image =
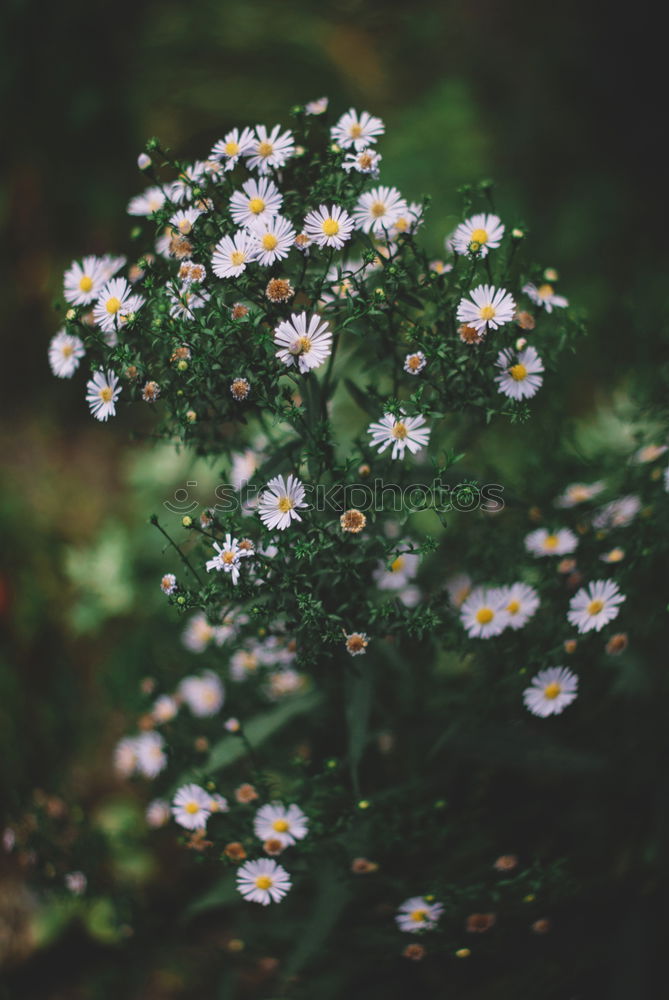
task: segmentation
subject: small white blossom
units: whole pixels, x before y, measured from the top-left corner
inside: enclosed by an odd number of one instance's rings
[[[378,453],[383,453],[388,446],[392,444],[391,459],[403,459],[407,447],[412,454],[416,454],[421,448],[428,445],[431,430],[426,426],[425,418],[421,415],[413,416],[405,416],[401,410],[399,418],[389,413],[384,414],[381,420],[370,424],[368,430],[372,440],[372,445],[378,448]]]
[[[523,691],[523,700],[528,710],[537,716],[544,717],[554,714],[559,714],[577,698],[578,677],[565,667],[553,667],[542,670],[532,679],[531,685]]]

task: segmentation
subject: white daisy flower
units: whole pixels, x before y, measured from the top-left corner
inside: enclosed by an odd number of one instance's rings
[[[530,686],[523,691],[523,699],[526,707],[534,715],[544,717],[554,714],[559,714],[577,698],[578,677],[565,667],[552,667],[540,671],[532,680]]]
[[[212,269],[217,276],[221,278],[237,277],[246,269],[247,264],[255,260],[257,252],[255,239],[247,230],[240,230],[233,237],[225,236],[216,244],[212,258]]]
[[[427,362],[425,355],[422,351],[417,351],[406,355],[403,366],[403,370],[409,374],[414,375],[420,374],[426,366]]]
[[[236,491],[240,491],[253,477],[264,457],[255,450],[250,448],[240,453],[234,453],[231,457],[231,468],[230,477],[232,485]]]
[[[328,304],[351,297],[355,297],[359,294],[353,279],[350,275],[355,272],[359,272],[361,267],[361,261],[348,261],[345,265],[339,264],[331,265],[326,275],[321,296],[321,301]]]
[[[182,641],[185,648],[194,653],[200,653],[204,651],[215,637],[216,632],[215,627],[209,623],[204,613],[198,612],[190,618],[182,635]]]
[[[570,601],[569,610],[567,617],[570,624],[578,628],[579,633],[584,633],[593,629],[599,631],[619,614],[619,605],[625,601],[625,597],[614,582],[609,580],[600,580],[591,583],[579,590]]]
[[[406,211],[397,218],[391,227],[388,234],[391,240],[396,240],[399,236],[414,233],[423,222],[423,206],[414,202],[408,204]]]
[[[373,577],[379,589],[395,591],[403,589],[407,583],[415,577],[420,561],[419,553],[405,552],[398,555],[389,566],[384,562],[379,563],[373,573]]]
[[[470,292],[470,299],[463,298],[458,306],[457,317],[460,322],[472,327],[481,333],[485,333],[490,329],[496,329],[512,320],[516,310],[516,304],[511,294],[504,289],[498,289],[491,285],[480,285]]]
[[[211,559],[207,561],[206,568],[208,572],[214,569],[218,571],[223,571],[230,574],[232,579],[233,584],[237,584],[239,577],[239,565],[241,557],[241,553],[238,547],[238,539],[234,538],[228,533],[223,544],[214,542],[213,546],[217,554]]]
[[[242,186],[242,191],[235,191],[230,200],[230,210],[232,218],[238,226],[247,227],[257,222],[267,223],[271,218],[280,213],[283,197],[276,185],[267,178],[262,177],[258,180],[250,179]]]
[[[137,739],[137,770],[144,776],[148,778],[155,778],[167,766],[167,757],[164,751],[165,742],[162,736],[157,732],[152,731],[141,734]]]
[[[606,530],[628,526],[636,517],[642,506],[640,498],[636,495],[630,494],[614,500],[602,507],[593,518],[593,526],[598,530]]]
[[[87,885],[87,879],[85,874],[80,871],[75,871],[65,874],[64,879],[65,887],[74,895],[81,895],[85,892]]]
[[[475,215],[458,225],[450,240],[453,250],[460,254],[470,254],[477,253],[481,257],[485,257],[490,249],[498,248],[504,234],[505,228],[498,216],[493,214],[481,213]]]
[[[211,814],[211,796],[202,788],[196,784],[190,783],[178,788],[172,803],[172,815],[177,824],[189,830],[204,829]]]
[[[291,315],[290,320],[284,320],[274,329],[274,341],[280,348],[276,353],[276,357],[289,367],[296,366],[302,374],[323,364],[332,351],[332,333],[328,324],[315,312],[310,318],[306,312]]]
[[[138,754],[137,739],[133,737],[123,737],[116,745],[113,756],[114,767],[117,772],[124,777],[128,777],[134,773],[137,769],[138,763]]]
[[[376,142],[378,136],[385,132],[385,127],[383,122],[380,118],[370,115],[366,110],[359,114],[351,107],[348,112],[342,115],[331,129],[331,139],[343,149],[354,148],[359,151]]]
[[[107,254],[99,258],[100,267],[104,276],[104,281],[107,281],[114,276],[121,267],[123,267],[126,262],[126,258],[123,256],[115,256]]]
[[[354,222],[347,212],[339,206],[333,204],[329,208],[322,203],[319,208],[308,213],[304,221],[303,232],[320,247],[329,247],[337,249],[341,249],[350,238],[354,227]]]
[[[237,889],[246,900],[255,902],[265,906],[272,902],[279,902],[287,893],[290,889],[292,884],[286,870],[272,859],[264,858],[258,860],[245,862],[237,871]]]
[[[95,256],[87,256],[80,262],[74,261],[64,275],[64,297],[69,304],[76,306],[90,304],[96,299],[99,291],[108,279],[106,269],[102,260]]]
[[[342,168],[349,173],[352,170],[378,178],[380,171],[380,162],[382,158],[381,154],[370,148],[364,148],[361,151],[347,154],[342,163]]]
[[[293,694],[299,691],[304,687],[305,681],[305,676],[290,668],[283,668],[276,671],[269,675],[269,686],[267,693],[269,697],[276,700]]]
[[[392,414],[386,412],[380,421],[369,424],[368,431],[372,440],[372,446],[377,447],[379,453],[383,453],[388,446],[392,444],[391,459],[403,459],[406,447],[414,455],[422,448],[428,445],[431,429],[425,426],[426,422],[422,415],[407,417],[401,410],[400,415],[398,419]]]
[[[151,716],[157,724],[165,723],[170,721],[176,717],[179,707],[177,701],[171,696],[166,694],[158,697],[153,704],[151,711]]]
[[[201,289],[197,292],[191,290],[189,284],[183,284],[178,295],[173,292],[169,293],[170,307],[170,315],[172,318],[194,320],[195,318],[195,311],[205,306],[212,296],[207,290]]]
[[[161,799],[154,799],[148,805],[145,812],[145,818],[147,825],[153,829],[159,828],[165,825],[168,821],[170,817],[170,807],[168,801]]]
[[[503,349],[499,354],[495,363],[502,373],[494,378],[499,392],[510,398],[517,400],[533,397],[542,385],[543,379],[541,374],[544,370],[543,362],[533,347],[529,346],[519,352],[509,348]]]
[[[70,378],[79,366],[80,360],[85,354],[84,344],[79,337],[67,333],[65,329],[61,329],[50,341],[48,353],[49,364],[54,375],[60,378]]]
[[[632,461],[642,464],[647,463],[654,462],[666,453],[669,448],[665,445],[659,445],[652,444],[641,447],[632,457]]]
[[[193,193],[192,188],[198,185],[205,175],[205,163],[202,161],[197,161],[184,169],[177,180],[173,182],[169,185],[169,196],[170,200],[178,204],[185,202],[193,201]]]
[[[472,581],[468,574],[463,573],[459,573],[449,578],[446,582],[446,589],[450,600],[454,607],[459,609],[472,591]]]
[[[297,510],[308,506],[304,499],[305,491],[303,484],[292,474],[285,479],[280,475],[271,479],[259,498],[258,511],[263,524],[270,529],[286,530],[293,519],[301,521],[302,519]]]
[[[547,313],[551,313],[554,307],[564,308],[568,306],[568,301],[565,297],[555,294],[553,286],[548,283],[543,284],[538,287],[532,283],[527,283],[521,290],[537,305],[543,307]]]
[[[377,235],[382,235],[384,228],[387,232],[398,219],[409,210],[405,200],[397,189],[384,186],[379,186],[361,195],[354,211],[354,218],[356,227],[366,232],[372,232]]]
[[[229,811],[229,805],[227,800],[221,795],[217,793],[215,793],[210,796],[210,808],[212,813],[224,813]]]
[[[176,574],[169,573],[162,575],[160,586],[162,592],[169,596],[173,595],[177,591],[178,587],[177,579],[175,575]]]
[[[229,667],[230,678],[236,682],[242,682],[246,680],[257,673],[261,665],[261,660],[258,651],[257,644],[252,644],[249,648],[236,650],[231,657]]]
[[[540,604],[540,599],[536,590],[532,587],[521,582],[501,588],[505,603],[505,608],[509,616],[508,624],[513,629],[521,629],[535,613]]]
[[[616,547],[599,556],[600,560],[601,560],[608,564],[616,564],[622,561],[625,557],[625,550],[619,547]]]
[[[320,115],[326,112],[329,104],[329,97],[323,97],[306,103],[304,110],[307,115]]]
[[[107,372],[97,371],[87,383],[87,393],[86,398],[93,416],[100,421],[106,421],[111,416],[115,416],[116,412],[115,403],[122,390],[118,378],[113,371],[109,370]]]
[[[280,216],[275,216],[263,222],[254,223],[250,229],[256,242],[257,259],[260,266],[268,266],[279,260],[286,258],[293,246],[296,233],[291,223],[286,219]]]
[[[536,557],[545,556],[561,556],[574,551],[578,545],[578,538],[570,529],[565,528],[552,532],[541,527],[529,533],[525,538],[525,549]]]
[[[281,125],[276,125],[269,134],[264,125],[257,125],[255,131],[252,143],[246,154],[248,158],[247,164],[249,168],[258,170],[259,174],[266,174],[272,168],[278,168],[284,165],[293,154],[295,149],[293,136],[290,131],[281,132]]]
[[[486,639],[500,634],[510,624],[510,616],[507,608],[508,602],[504,590],[500,588],[493,588],[477,587],[463,602],[460,609],[461,621],[469,636]]]
[[[209,157],[222,163],[226,172],[233,169],[241,156],[245,156],[252,147],[254,138],[252,129],[246,127],[240,132],[238,128],[234,128],[227,133],[222,140],[218,141],[213,147]]]
[[[180,234],[185,236],[191,233],[194,224],[201,215],[205,213],[201,210],[193,207],[185,209],[181,209],[171,216],[169,222]]]
[[[307,836],[308,821],[306,816],[297,805],[292,804],[287,807],[280,803],[276,802],[262,806],[257,812],[254,819],[254,832],[262,842],[272,838],[280,840],[284,847],[290,846]]]
[[[575,483],[568,485],[565,490],[555,501],[555,506],[561,508],[571,508],[581,503],[588,501],[596,496],[605,489],[606,484],[602,481],[597,481],[591,484]]]
[[[181,681],[178,688],[179,693],[194,716],[201,718],[215,716],[220,710],[224,701],[224,687],[219,677],[209,670],[201,676],[188,676]]]
[[[154,186],[145,190],[143,194],[133,197],[130,201],[127,208],[127,213],[133,216],[143,216],[147,217],[160,210],[163,206],[166,199],[165,194],[160,187]]]
[[[404,932],[417,933],[434,929],[444,911],[443,905],[437,902],[429,902],[424,896],[409,898],[401,904],[396,915],[395,920],[400,930]]]
[[[139,295],[132,292],[132,288],[124,278],[116,278],[108,281],[100,291],[93,313],[94,323],[105,332],[117,332],[127,319],[130,314],[138,311],[144,303],[144,299]]]

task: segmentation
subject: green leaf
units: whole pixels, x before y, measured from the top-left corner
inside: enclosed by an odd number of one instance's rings
[[[368,395],[359,388],[354,382],[345,377],[344,382],[347,389],[355,402],[363,411],[372,416],[378,416],[378,408]]]
[[[322,947],[334,927],[350,896],[349,886],[339,880],[337,869],[324,861],[319,867],[318,881],[319,887],[313,910],[300,935],[297,946],[287,960],[284,970],[284,975],[287,979],[297,974],[307,963],[311,957],[321,952]]]
[[[311,692],[305,695],[288,700],[268,712],[255,716],[244,728],[244,732],[253,749],[257,748],[296,717],[311,711],[319,705],[322,700],[322,694],[315,692]],[[246,746],[238,736],[230,735],[225,737],[213,747],[205,764],[183,775],[177,785],[193,781],[198,781],[214,772],[220,771],[234,763],[248,753]]]
[[[231,871],[222,878],[196,899],[186,906],[180,918],[182,923],[186,923],[203,913],[215,909],[233,905],[241,901],[241,897],[236,888],[234,877],[234,873]]]

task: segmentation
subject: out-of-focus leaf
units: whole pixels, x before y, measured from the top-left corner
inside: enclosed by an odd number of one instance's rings
[[[284,976],[288,978],[298,973],[308,962],[312,956],[319,952],[338,920],[350,896],[350,891],[347,885],[341,881],[334,866],[323,864],[319,870],[319,888],[312,913],[299,937],[297,946],[287,961],[284,970]]]
[[[373,686],[373,673],[371,665],[366,663],[359,674],[350,676],[346,712],[348,728],[349,763],[355,796],[360,796],[359,777],[358,770],[367,740],[369,718],[371,706]]]
[[[234,905],[240,902],[242,898],[236,889],[233,872],[230,872],[214,884],[210,889],[188,905],[184,910],[181,916],[182,922],[186,923],[203,913],[218,908]]]
[[[271,737],[294,718],[311,711],[321,702],[322,696],[314,691],[305,695],[288,700],[270,711],[254,717],[243,729],[248,741],[254,749]],[[198,781],[205,775],[222,770],[234,763],[248,752],[244,743],[238,736],[230,735],[214,746],[205,764],[201,767],[191,771],[180,779],[179,785],[189,781]]]

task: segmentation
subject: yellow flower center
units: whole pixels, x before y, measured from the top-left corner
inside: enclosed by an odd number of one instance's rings
[[[236,557],[235,553],[227,549],[222,555],[222,559],[225,564],[230,564],[234,562]]]
[[[274,250],[278,244],[278,240],[276,236],[272,234],[268,233],[263,236],[261,241],[264,249],[268,251]]]
[[[383,216],[386,212],[386,207],[384,203],[379,201],[375,201],[370,207],[370,212],[375,218],[379,218]]]
[[[289,828],[289,824],[287,820],[283,819],[275,819],[272,824],[272,829],[280,833],[285,833]]]
[[[70,344],[65,344],[61,349],[62,356],[66,358],[70,357],[73,354],[74,350],[73,346]]]
[[[113,395],[112,389],[108,385],[99,390],[99,397],[103,402],[107,403],[112,401]]]
[[[258,215],[264,211],[265,207],[265,203],[263,199],[257,197],[249,200],[248,206],[251,213]]]
[[[526,378],[528,373],[526,367],[522,364],[518,363],[509,368],[509,373],[514,381],[521,381]]]
[[[241,251],[234,251],[231,255],[230,259],[232,264],[235,266],[241,266],[245,261],[245,254]]]
[[[552,550],[556,548],[559,542],[558,535],[551,534],[547,535],[543,543],[543,546],[545,549]]]
[[[312,348],[312,340],[308,337],[300,337],[294,341],[290,349],[291,354],[295,355],[307,353]]]
[[[188,801],[184,806],[184,811],[189,814],[193,815],[199,812],[200,806],[194,801]]]
[[[106,310],[111,316],[117,313],[121,307],[121,301],[116,297],[110,297],[106,303]]]
[[[349,133],[352,138],[356,139],[361,137],[363,132],[362,125],[355,123],[350,126]]]
[[[546,283],[541,285],[537,290],[539,296],[543,299],[551,297],[554,293],[554,287],[550,284]]]
[[[83,275],[79,282],[79,288],[82,292],[86,292],[90,291],[93,285],[93,281],[91,277]]]
[[[407,427],[404,423],[400,421],[395,423],[393,427],[391,432],[393,437],[399,440],[403,440],[407,437],[408,433]]]
[[[480,608],[476,614],[476,620],[479,624],[483,625],[488,624],[493,620],[494,616],[494,612],[489,608]]]
[[[601,612],[604,607],[604,601],[597,599],[590,602],[587,608],[587,613],[592,616],[596,615]]]
[[[481,228],[477,228],[472,232],[471,237],[471,242],[479,245],[484,244],[488,241],[489,237],[488,232]]]
[[[391,563],[390,568],[391,572],[397,572],[401,570],[405,564],[405,560],[403,556],[399,556]]]
[[[410,369],[414,370],[420,367],[421,363],[421,358],[417,355],[412,355],[408,360],[408,365]]]
[[[556,682],[548,684],[544,690],[544,697],[550,700],[554,700],[560,694],[562,689],[560,684]]]
[[[323,233],[327,236],[331,236],[336,235],[339,231],[340,227],[338,222],[331,217],[329,217],[323,221],[322,225],[322,229]]]
[[[231,157],[236,156],[239,152],[239,144],[233,141],[231,141],[225,144],[225,154]]]
[[[264,141],[258,144],[257,150],[257,154],[262,157],[268,157],[272,154],[273,150],[273,145],[266,141]]]
[[[417,909],[412,911],[410,915],[410,919],[414,922],[419,923],[423,922],[428,918],[427,910],[423,909]]]
[[[367,152],[363,152],[358,157],[358,163],[361,168],[365,169],[369,169],[373,165],[373,161],[372,156]]]
[[[192,223],[187,219],[182,219],[178,224],[178,228],[181,233],[185,235],[191,232],[192,228]]]
[[[517,600],[513,600],[508,604],[507,609],[508,612],[513,615],[518,613],[520,609],[520,604]]]
[[[589,499],[589,493],[587,489],[582,486],[573,486],[569,491],[569,495],[571,499],[575,502],[581,502]]]
[[[273,884],[272,879],[266,875],[258,876],[255,881],[255,884],[258,889],[266,890],[270,888]]]
[[[280,512],[285,513],[294,508],[294,504],[291,498],[287,496],[284,496],[279,499],[277,506]]]
[[[493,306],[489,304],[480,308],[479,314],[481,319],[488,321],[494,318],[496,314],[496,310]]]

